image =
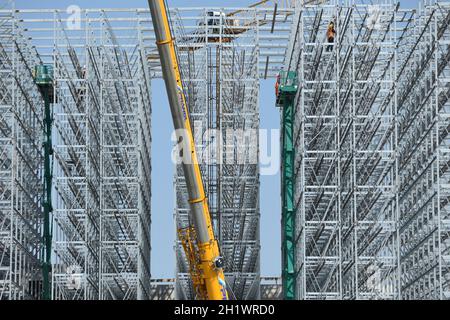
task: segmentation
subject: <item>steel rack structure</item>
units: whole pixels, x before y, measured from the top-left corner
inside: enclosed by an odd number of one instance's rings
[[[392,1],[377,1],[375,21],[368,2],[360,1],[331,1],[326,5],[305,5],[296,16],[297,31],[287,58],[287,68],[298,72],[300,86],[294,118],[295,163],[296,245],[297,299],[395,299],[399,295],[398,222],[396,183],[396,102],[395,98],[396,44],[404,37],[405,27],[396,26],[410,22],[411,16],[408,12],[402,13]],[[330,21],[334,21],[337,34],[334,43],[330,44],[325,40],[326,29]]]
[[[150,170],[150,96],[150,78],[161,76],[148,9],[81,9],[73,6],[69,11],[54,9],[30,10],[16,9],[13,21],[23,23],[26,30],[24,37],[30,39],[30,48],[37,51],[40,60],[35,63],[50,64],[54,71],[54,90],[52,107],[54,111],[54,186],[52,299],[122,299],[145,298],[151,294],[149,278]],[[222,21],[220,34],[204,25],[203,29],[212,34],[212,39],[198,34],[183,42],[186,47],[200,46],[187,55],[204,64],[194,68],[200,76],[188,78],[188,83],[201,83],[197,89],[190,89],[192,110],[203,100],[208,109],[194,111],[194,117],[205,121],[210,128],[220,128],[225,136],[227,128],[258,129],[258,78],[273,77],[283,63],[293,9],[261,8],[228,8],[235,18]],[[210,197],[216,211],[217,228],[224,240],[224,255],[230,257],[228,264],[230,284],[238,297],[259,297],[259,246],[258,169],[257,160],[252,159],[250,164],[209,164],[201,169],[209,173]],[[195,34],[200,19],[205,21],[209,8],[171,9],[173,23]],[[229,136],[228,148],[233,149],[227,160],[249,156],[236,153],[236,144],[247,141],[245,136],[239,137],[239,141]],[[251,131],[252,155],[257,157],[257,136]],[[227,205],[219,206],[220,197],[225,197]],[[4,14],[11,14],[11,10],[4,10]],[[216,126],[215,119],[221,119]]]
[[[260,299],[263,300],[281,300],[283,299],[281,277],[263,277],[262,275],[260,283]]]
[[[54,128],[53,145],[55,162],[53,167],[54,183],[52,299],[148,299],[150,294],[150,177],[151,171],[150,156],[151,76],[147,57],[153,48],[145,44],[151,36],[147,24],[149,13],[144,10],[132,9],[101,9],[85,10],[74,8],[69,14],[64,10],[16,10],[14,19],[23,23],[26,29],[25,38],[30,38],[43,63],[52,65],[54,73]]]
[[[297,31],[286,59],[286,68],[298,72],[300,85],[295,116],[297,241],[296,260],[298,299],[449,299],[449,224],[448,154],[449,43],[450,2],[427,1],[420,12],[401,9],[396,2],[382,0],[373,2],[356,1],[333,1],[323,6],[307,5],[298,11],[294,19]],[[330,20],[335,21],[337,36],[331,47],[325,40],[326,28]]]
[[[42,141],[44,103],[40,92],[33,79],[33,70],[35,65],[40,63],[39,57],[26,37],[23,25],[17,18],[13,9],[7,5],[1,7],[0,18],[0,180],[0,300],[25,299],[40,299],[42,288],[42,274],[41,261],[43,245],[42,240],[42,217],[43,164]]]
[[[398,98],[398,122],[399,208],[401,283],[401,299],[450,299],[450,183],[450,135],[450,11],[450,1],[424,1],[416,20],[417,25],[411,35],[413,42],[410,52],[399,67],[398,76],[399,85]]]
[[[331,0],[318,3],[299,1],[286,7],[218,8],[179,8],[170,10],[197,146],[215,228],[226,263],[225,271],[233,300],[280,296],[278,280],[259,277],[259,172],[258,167],[259,79],[274,77],[281,68],[297,71],[300,85],[294,106],[296,245],[296,299],[450,299],[450,259],[450,1],[424,0],[419,10],[404,10],[393,0]],[[43,162],[42,145],[43,100],[33,78],[32,68],[40,63],[52,65],[54,73],[53,95],[54,127],[52,283],[52,299],[159,299],[175,295],[178,299],[194,299],[184,252],[177,241],[177,280],[150,283],[150,153],[151,79],[161,76],[148,9],[120,9],[26,10],[0,7],[0,247],[0,299],[40,299],[42,288],[43,218],[42,211]],[[174,179],[176,191],[175,221],[179,228],[189,223],[185,185],[178,167]],[[325,34],[329,20],[335,21],[337,35],[333,45],[326,42]]]
[[[224,9],[212,8],[171,10],[171,17],[177,41],[178,54],[184,80],[195,138],[214,227],[225,261],[224,269],[232,299],[254,299],[260,297],[259,250],[259,167],[258,163],[259,93],[259,78],[272,77],[281,66],[286,49],[293,9],[280,9],[275,13],[273,8],[240,8]],[[177,242],[177,273],[176,294],[178,299],[192,299],[196,297],[189,279],[188,266],[181,244]],[[187,194],[181,167],[177,166],[175,179],[176,197],[176,214],[177,228],[189,225]],[[216,17],[211,19],[210,12],[216,12]]]
[[[151,293],[150,300],[175,300],[175,283],[176,279],[151,279]],[[275,300],[282,299],[281,291],[282,291],[281,281],[281,277],[260,277],[260,296],[261,300]]]

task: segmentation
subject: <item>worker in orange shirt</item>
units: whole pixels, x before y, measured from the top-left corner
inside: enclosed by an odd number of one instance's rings
[[[327,35],[327,40],[329,44],[326,49],[326,52],[332,51],[333,49],[333,45],[331,44],[335,42],[334,41],[336,33],[334,26],[334,22],[332,21],[330,21],[328,25],[327,32],[326,37]]]
[[[277,77],[275,85],[275,92],[277,98],[278,96],[278,91],[280,83],[280,74],[278,74]]]

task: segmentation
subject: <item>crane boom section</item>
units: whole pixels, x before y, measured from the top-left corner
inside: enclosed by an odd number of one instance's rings
[[[215,238],[211,221],[208,204],[203,185],[200,168],[197,159],[188,110],[185,97],[173,38],[171,32],[166,7],[164,0],[148,0],[160,58],[162,71],[167,93],[181,158],[189,199],[192,220],[194,224],[199,260],[196,269],[200,271],[202,280],[200,284],[193,283],[197,294],[200,299],[217,300],[228,300],[221,260],[218,243]]]

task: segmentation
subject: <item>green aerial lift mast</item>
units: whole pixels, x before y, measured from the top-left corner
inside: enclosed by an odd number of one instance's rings
[[[295,250],[295,223],[294,200],[295,175],[294,170],[294,156],[295,154],[293,136],[294,114],[294,101],[298,86],[297,73],[294,71],[281,71],[277,78],[276,89],[276,105],[281,108],[282,116],[282,130],[281,134],[282,152],[282,173],[281,177],[282,215],[282,279],[283,295],[285,300],[292,300],[296,298]]]
[[[51,283],[50,279],[51,267],[51,260],[52,230],[50,216],[53,210],[52,205],[52,163],[53,157],[52,138],[52,129],[53,117],[50,104],[53,96],[53,83],[52,70],[50,66],[41,64],[35,67],[34,74],[35,78],[35,82],[38,86],[43,97],[44,103],[44,127],[43,131],[44,139],[43,145],[44,157],[44,173],[43,196],[43,208],[44,212],[43,237],[42,268],[43,276],[42,299],[47,300],[51,300]]]
[[[190,122],[189,111],[187,107],[174,39],[172,35],[168,13],[166,4],[164,0],[148,0],[161,63],[162,74],[164,79],[177,140],[181,148],[180,152],[189,200],[191,210],[190,215],[194,224],[179,230],[179,236],[189,262],[189,270],[197,299],[204,300],[229,300],[223,268],[224,262],[219,249],[219,244],[215,236],[211,220],[208,203],[204,189],[202,177],[195,149],[195,145]]]

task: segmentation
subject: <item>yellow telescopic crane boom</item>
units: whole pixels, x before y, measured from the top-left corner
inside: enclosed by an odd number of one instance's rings
[[[194,141],[185,97],[173,38],[171,33],[167,10],[164,0],[148,0],[161,63],[162,72],[165,84],[178,143],[180,150],[180,155],[188,192],[193,226],[181,239],[190,263],[190,270],[193,283],[198,299],[213,300],[227,300],[228,298],[223,270],[223,259],[220,255],[218,243],[214,235],[206,196],[204,190],[200,169],[198,164]]]

